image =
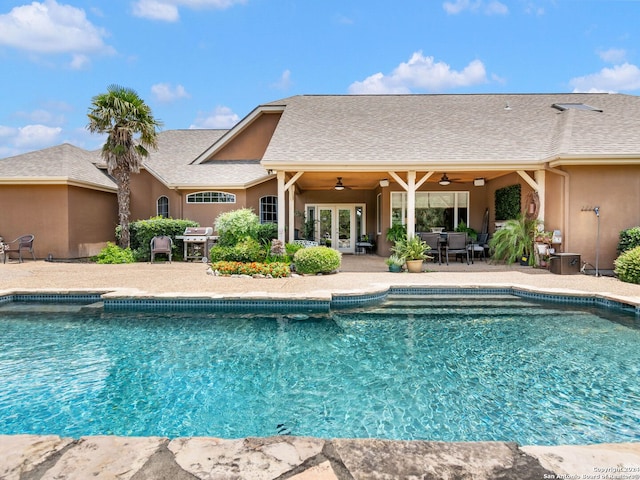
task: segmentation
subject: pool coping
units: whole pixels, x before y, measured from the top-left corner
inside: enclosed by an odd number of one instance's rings
[[[437,295],[511,295],[523,298],[570,304],[591,306],[628,311],[640,316],[640,299],[606,292],[602,293],[556,288],[546,288],[527,285],[497,284],[462,284],[455,286],[448,285],[372,284],[366,288],[306,293],[245,292],[241,294],[168,292],[164,293],[151,293],[129,288],[99,289],[92,288],[56,289],[12,289],[0,290],[0,306],[8,302],[21,301],[82,301],[97,303],[106,310],[141,309],[152,309],[169,310],[189,308],[213,311],[235,309],[246,311],[265,310],[269,311],[294,310],[328,311],[341,308],[366,306],[384,301],[389,295],[400,295],[404,294],[432,296]]]

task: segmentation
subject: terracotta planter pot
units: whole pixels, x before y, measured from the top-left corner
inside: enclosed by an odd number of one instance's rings
[[[406,263],[408,272],[413,273],[418,273],[422,272],[422,268],[423,260],[407,260]]]

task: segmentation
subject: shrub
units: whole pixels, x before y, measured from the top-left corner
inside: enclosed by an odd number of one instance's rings
[[[174,242],[173,250],[174,258],[181,259],[183,252],[183,244],[182,240],[176,240],[175,237],[183,234],[187,227],[196,227],[200,225],[197,222],[186,219],[172,219],[160,217],[153,217],[146,220],[140,220],[130,223],[130,246],[134,254],[136,261],[148,261],[150,257],[150,241],[154,236],[165,235],[171,237]],[[120,227],[116,227],[116,237],[119,238]]]
[[[248,263],[242,262],[219,261],[211,263],[212,270],[216,271],[223,275],[243,274],[246,275],[261,275],[270,276],[274,278],[281,278],[290,276],[290,269],[288,263],[280,262],[267,263],[253,262]]]
[[[295,253],[294,260],[296,271],[300,273],[307,274],[329,273],[338,269],[341,264],[341,253],[328,247],[319,246],[304,248]]]
[[[620,280],[629,283],[640,284],[640,246],[624,252],[613,262],[615,267],[614,271]]]
[[[297,251],[302,250],[300,249],[305,248],[303,244],[297,243],[286,243],[285,246],[285,250],[287,255],[291,257],[293,257]]]
[[[617,246],[617,251],[618,255],[626,251],[634,248],[640,246],[640,227],[634,227],[629,229],[621,231],[619,235],[619,242]]]
[[[521,207],[521,185],[518,184],[513,185],[501,188],[495,191],[494,202],[495,200],[495,218],[498,220],[516,219],[520,213]]]
[[[273,223],[266,223],[262,224],[258,224],[256,228],[255,235],[256,240],[263,245],[267,245],[271,244],[272,240],[277,239],[278,235],[278,230],[277,224]]]
[[[130,248],[123,249],[111,242],[107,242],[107,246],[101,250],[99,254],[95,257],[95,261],[99,264],[116,264],[131,263],[135,262],[134,254]]]
[[[250,237],[245,237],[243,240],[232,246],[217,245],[211,248],[209,257],[211,262],[223,261],[244,262],[263,262],[267,254],[266,247],[261,245],[258,241]]]
[[[257,239],[257,233],[260,224],[257,215],[250,209],[244,208],[220,214],[215,221],[215,227],[219,237],[218,242],[219,246],[234,246],[247,237]]]

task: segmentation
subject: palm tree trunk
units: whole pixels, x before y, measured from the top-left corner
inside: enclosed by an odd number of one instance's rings
[[[113,175],[118,187],[117,197],[118,203],[118,208],[119,222],[121,229],[120,237],[118,243],[121,248],[128,248],[130,245],[130,233],[129,229],[130,215],[130,174],[124,169],[118,169],[118,171],[114,171]]]

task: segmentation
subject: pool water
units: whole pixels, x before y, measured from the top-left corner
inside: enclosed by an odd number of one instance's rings
[[[182,312],[158,313],[84,311],[76,306],[40,309],[18,304],[0,307],[0,434],[32,433],[61,435],[209,436],[232,438],[286,434],[301,436],[439,440],[444,441],[515,441],[521,444],[575,444],[640,441],[640,331],[636,317],[625,313],[541,303],[502,296],[393,297],[374,307],[317,314],[262,314]]]

